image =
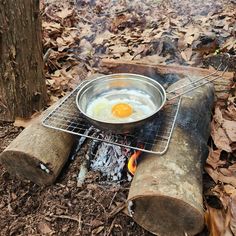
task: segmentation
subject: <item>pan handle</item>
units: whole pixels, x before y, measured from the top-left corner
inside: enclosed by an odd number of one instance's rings
[[[218,66],[217,70],[208,75],[201,78],[197,80],[183,85],[179,87],[173,89],[169,91],[166,91],[167,99],[167,101],[169,101],[179,97],[187,93],[205,85],[214,81],[222,77],[228,68],[228,65],[225,67],[221,74],[218,74],[219,70],[222,65],[222,63]],[[178,93],[179,90],[183,88],[187,88],[185,91],[181,92]],[[209,80],[203,81],[208,78],[210,78]],[[214,76],[211,79],[210,77]],[[191,86],[189,89],[188,86]]]

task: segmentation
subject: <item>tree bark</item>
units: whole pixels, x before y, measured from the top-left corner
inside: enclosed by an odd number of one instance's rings
[[[41,24],[39,12],[39,1],[31,0],[19,1],[21,0],[0,0],[0,120],[5,121],[14,121],[15,117],[29,117],[37,110],[42,109],[45,104],[46,98],[46,84],[43,75],[43,66],[41,38]]]
[[[44,127],[41,123],[43,117],[47,114],[52,111],[59,102],[52,106],[47,109],[34,123],[30,125],[21,132],[0,155],[0,161],[8,171],[12,174],[22,178],[28,179],[37,184],[43,186],[52,184],[56,179],[64,165],[68,159],[72,146],[74,142],[74,136],[68,133]]]
[[[214,90],[212,85],[208,84],[189,93],[183,96],[172,137],[167,152],[161,156],[151,154],[147,154],[140,157],[140,162],[131,185],[128,200],[129,204],[132,205],[133,215],[133,219],[143,227],[149,231],[156,235],[165,236],[195,235],[201,231],[204,225],[204,217],[202,191],[202,176],[203,166],[208,155],[208,148],[207,143],[210,132],[210,126],[211,112],[214,100]],[[181,85],[178,82],[172,85],[172,89]]]

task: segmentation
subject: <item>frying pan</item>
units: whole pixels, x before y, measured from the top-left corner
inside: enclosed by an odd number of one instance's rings
[[[148,77],[136,74],[124,73],[117,74],[105,75],[89,81],[82,85],[77,94],[76,99],[76,104],[80,112],[91,124],[100,129],[105,130],[109,130],[115,133],[127,133],[132,132],[154,118],[158,112],[164,105],[166,101],[166,93],[164,87],[156,81]],[[150,104],[152,108],[148,115],[144,115],[140,118],[136,118],[131,121],[127,121],[127,119],[112,120],[112,119],[107,120],[107,114],[104,114],[104,118],[97,118],[89,114],[88,111],[89,104],[97,99],[102,97],[106,97],[106,99],[110,101],[113,99],[118,97],[122,100],[123,98],[131,100],[138,103],[146,105]]]
[[[221,77],[227,69],[226,67],[221,75],[217,75],[218,70],[193,82],[188,83],[173,89],[170,91],[166,92],[162,85],[149,77],[141,75],[128,73],[124,73],[105,75],[92,80],[86,81],[79,90],[76,97],[76,104],[81,114],[94,126],[102,130],[108,130],[120,134],[133,132],[135,130],[141,127],[149,121],[153,120],[165,104],[166,102],[189,92],[215,80]],[[151,110],[148,114],[132,120],[133,121],[127,121],[127,119],[123,119],[115,120],[111,119],[107,120],[107,114],[104,114],[104,118],[97,118],[89,114],[88,109],[89,105],[98,98],[104,96],[110,101],[117,97],[133,100],[139,103],[148,105],[147,100],[151,105]],[[191,87],[180,93],[175,92],[183,89],[183,88],[191,85]],[[212,79],[204,80],[212,76],[217,76]],[[146,102],[144,98],[146,98]]]

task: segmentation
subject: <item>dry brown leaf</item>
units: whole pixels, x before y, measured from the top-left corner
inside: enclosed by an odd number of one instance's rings
[[[113,38],[114,34],[107,30],[106,29],[103,33],[99,34],[96,35],[96,37],[93,42],[94,43],[98,45],[103,43],[104,40],[109,40],[112,36]]]
[[[236,195],[236,188],[234,186],[227,184],[225,185],[224,186],[224,190],[226,194],[231,195]]]
[[[219,124],[214,121],[212,121],[211,126],[211,135],[215,145],[219,149],[225,150],[227,152],[232,152],[232,150],[231,145],[230,147],[231,142],[227,136],[223,128],[219,126]]]
[[[26,118],[16,117],[14,124],[14,126],[18,127],[22,127],[25,128],[32,124],[33,123],[38,119],[41,113],[42,112],[35,112],[30,118]]]
[[[230,121],[230,119],[234,121],[236,121],[236,108],[234,104],[232,103],[230,103],[227,107],[227,108],[224,113],[226,115],[226,119],[229,119]]]
[[[193,54],[192,48],[187,48],[183,51],[181,51],[181,55],[186,62],[189,62],[191,60],[192,52]]]
[[[213,120],[212,125],[212,137],[217,147],[226,151],[232,152],[232,149],[230,145],[232,142],[236,142],[236,121],[234,120],[228,120],[223,117],[224,113],[225,110],[220,110],[220,108],[216,106],[214,118],[215,122]],[[232,110],[233,108],[231,107],[231,111],[233,112],[235,110]]]
[[[64,19],[72,15],[73,13],[73,9],[63,8],[65,9],[63,9],[60,11],[55,13],[57,16],[63,19]]]
[[[231,141],[232,142],[236,142],[236,121],[234,121],[224,120],[222,126],[222,127],[225,131],[227,135]]]
[[[235,187],[236,187],[236,175],[235,171],[231,171],[228,167],[228,169],[224,168],[213,169],[211,166],[207,165],[205,167],[206,172],[209,174],[216,184],[219,182],[226,183],[226,184],[230,184]]]
[[[117,16],[113,19],[113,20],[111,24],[110,31],[113,32],[117,32],[119,27],[121,26],[125,26],[125,25],[130,18],[132,16],[128,14],[122,14]]]
[[[117,54],[121,54],[125,53],[130,49],[128,47],[120,45],[115,45],[108,48],[113,52],[111,53]]]
[[[195,39],[196,38],[192,35],[189,35],[187,34],[184,39],[185,44],[190,45],[192,44]]]
[[[227,162],[225,161],[220,160],[220,157],[222,150],[215,150],[211,149],[209,153],[209,155],[207,160],[207,164],[211,166],[214,170],[215,169],[220,166],[221,166]]]
[[[38,224],[38,228],[42,235],[51,235],[55,233],[56,232],[52,230],[47,223],[43,222],[41,222]]]
[[[234,194],[231,198],[230,207],[231,213],[230,228],[234,235],[236,235],[236,194]]]
[[[205,213],[205,221],[210,232],[210,236],[233,236],[233,235],[229,227],[229,222],[228,218],[230,218],[230,212],[228,209],[225,213],[223,209],[222,210],[213,208],[209,206],[207,206],[207,209]]]
[[[179,33],[178,38],[178,47],[180,51],[181,49],[181,51],[186,49],[187,47],[187,45],[185,41],[184,42],[185,36],[183,33]]]
[[[59,23],[53,22],[45,22],[45,20],[42,24],[42,26],[44,29],[53,31],[56,30],[61,30],[62,28],[62,27]]]

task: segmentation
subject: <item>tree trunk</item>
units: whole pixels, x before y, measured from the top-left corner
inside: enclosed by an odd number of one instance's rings
[[[46,84],[43,75],[43,66],[41,38],[41,24],[39,12],[39,1],[33,0],[27,0],[23,1],[19,0],[0,0],[0,120],[5,121],[13,121],[17,117],[30,117],[34,111],[42,109],[45,104],[46,98]]]

